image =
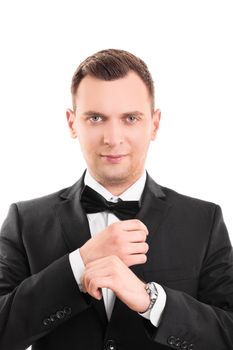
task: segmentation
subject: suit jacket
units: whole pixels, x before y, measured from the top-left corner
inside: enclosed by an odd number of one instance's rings
[[[162,285],[167,295],[167,302],[158,328],[116,298],[111,318],[108,323],[103,301],[98,301],[87,294],[81,293],[73,275],[69,260],[69,253],[81,246],[91,237],[87,218],[80,204],[80,193],[84,183],[84,175],[73,186],[43,197],[10,205],[7,217],[2,226],[0,238],[0,350],[17,350],[24,349],[31,345],[33,350],[90,350],[169,349],[226,350],[233,349],[233,257],[232,248],[219,205],[185,196],[157,184],[148,174],[142,197],[142,205],[137,217],[147,226],[149,233],[147,240],[149,247],[146,263],[129,267],[144,282],[155,281]]]

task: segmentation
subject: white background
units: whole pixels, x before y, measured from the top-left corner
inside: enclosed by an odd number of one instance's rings
[[[84,1],[8,1],[0,1],[0,41],[1,45],[0,66],[0,165],[0,225],[6,216],[10,203],[41,196],[71,185],[79,178],[85,167],[79,148],[78,142],[70,138],[65,117],[65,109],[71,106],[70,91],[70,83],[73,72],[79,63],[88,56],[99,50],[107,48],[119,48],[127,50],[139,56],[147,63],[155,81],[156,95],[156,106],[162,110],[162,120],[157,140],[151,144],[147,165],[147,169],[157,182],[185,194],[218,203],[222,208],[226,224],[233,240],[232,197],[233,199],[232,172],[232,130],[233,106],[232,102],[233,66],[232,39],[233,27],[231,1],[155,1]]]

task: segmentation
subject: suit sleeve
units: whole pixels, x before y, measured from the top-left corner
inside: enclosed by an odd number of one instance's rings
[[[216,206],[211,228],[209,241],[205,257],[202,266],[199,279],[198,295],[196,299],[186,293],[163,286],[167,296],[167,302],[161,320],[159,327],[155,330],[145,319],[144,324],[149,337],[157,343],[168,346],[175,349],[179,348],[184,349],[226,350],[233,349],[233,252],[232,247],[224,221],[220,207]]]
[[[83,295],[80,291],[73,275],[69,260],[69,253],[63,256],[49,265],[38,273],[31,275],[27,257],[20,231],[19,216],[16,204],[12,204],[7,217],[2,225],[0,237],[0,350],[18,350],[27,348],[31,345],[38,339],[50,332],[55,328],[89,307]]]

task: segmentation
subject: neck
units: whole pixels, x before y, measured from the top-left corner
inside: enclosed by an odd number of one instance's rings
[[[89,170],[90,173],[92,177],[106,189],[115,196],[119,196],[123,193],[137,181],[142,175],[143,171],[140,173],[134,176],[135,177],[130,176],[130,179],[123,179],[117,180],[115,179],[111,181],[110,179],[105,178],[101,178],[94,174]]]
[[[137,181],[136,180],[132,183],[128,184],[129,185],[124,184],[120,185],[114,185],[102,183],[100,181],[100,184],[104,187],[111,193],[115,196],[119,196],[126,191],[129,187],[133,185],[133,183]]]

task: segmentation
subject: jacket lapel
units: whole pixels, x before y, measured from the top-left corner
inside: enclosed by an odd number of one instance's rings
[[[57,213],[60,219],[62,230],[63,237],[67,245],[69,251],[71,252],[80,247],[89,239],[91,238],[91,234],[87,217],[81,205],[80,200],[81,193],[84,186],[84,181],[85,171],[81,178],[72,186],[64,191],[60,195],[62,201],[58,208]]]
[[[62,201],[57,211],[58,216],[59,216],[62,228],[62,234],[68,248],[68,251],[71,252],[82,246],[85,242],[91,238],[91,234],[87,217],[81,205],[80,200],[81,193],[84,186],[84,181],[85,171],[82,176],[74,185],[62,192],[60,196]],[[103,299],[99,301],[94,298],[87,293],[83,295],[88,303],[91,303],[95,310],[96,310],[103,325],[106,326],[108,322]]]

